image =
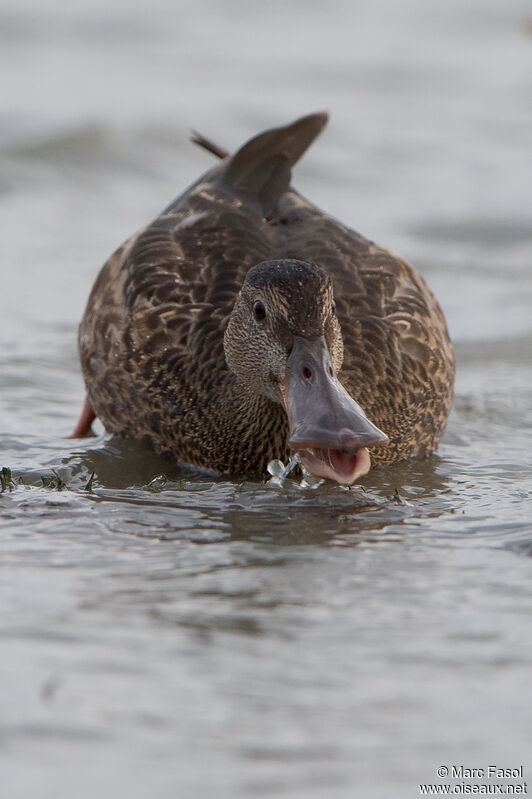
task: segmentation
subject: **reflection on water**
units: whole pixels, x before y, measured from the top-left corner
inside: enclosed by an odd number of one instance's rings
[[[337,534],[382,528],[393,523],[400,523],[411,516],[439,516],[452,505],[451,490],[441,468],[442,460],[436,455],[423,461],[415,461],[390,468],[377,467],[358,485],[347,488],[324,481],[318,486],[307,487],[300,477],[289,477],[280,484],[272,479],[260,481],[229,481],[222,476],[206,475],[204,471],[176,464],[155,454],[138,442],[111,439],[105,443],[63,459],[62,465],[56,472],[73,488],[92,489],[88,493],[91,501],[124,504],[121,520],[129,513],[128,530],[132,534],[136,527],[140,536],[189,537],[197,541],[202,527],[235,538],[297,544],[327,542]],[[21,476],[25,483],[35,481],[35,473],[24,472]],[[42,483],[42,476],[37,475],[37,484]]]
[[[0,731],[3,785],[8,799],[223,797],[413,797],[441,764],[519,766],[530,776],[530,673],[532,380],[530,129],[531,42],[527,34],[528,0],[427,3],[250,4],[153,1],[148,7],[109,1],[68,7],[59,1],[5,0],[0,11],[0,60],[5,78],[0,130],[0,211],[2,222],[0,390],[0,466],[11,467],[13,482],[0,490],[0,677],[3,686]],[[307,490],[290,476],[284,482],[240,481],[177,465],[132,442],[97,437],[79,443],[67,439],[84,399],[76,350],[76,328],[97,269],[110,252],[212,164],[208,156],[186,142],[191,126],[230,148],[267,126],[325,107],[332,112],[329,128],[298,166],[294,185],[320,206],[413,261],[427,278],[445,309],[458,358],[457,399],[443,446],[432,458],[374,470],[350,490],[328,483]]]

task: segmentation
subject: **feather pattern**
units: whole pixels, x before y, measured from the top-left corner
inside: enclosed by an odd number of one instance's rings
[[[440,440],[450,410],[454,379],[454,356],[442,310],[421,276],[406,262],[322,212],[290,187],[290,169],[327,122],[325,114],[315,114],[256,137],[231,157],[225,157],[146,228],[129,239],[107,260],[93,287],[79,331],[80,356],[90,404],[109,432],[145,439],[156,449],[184,461],[224,472],[261,474],[271,458],[288,459],[288,425],[283,407],[267,397],[244,392],[225,361],[224,336],[233,307],[250,268],[261,261],[296,259],[320,265],[331,278],[345,352],[339,379],[368,416],[390,439],[389,445],[373,447],[372,459],[387,463],[432,452]],[[224,150],[197,136],[200,142],[221,157]]]

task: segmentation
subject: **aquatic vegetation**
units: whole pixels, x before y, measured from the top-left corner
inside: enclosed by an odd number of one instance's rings
[[[67,488],[67,484],[66,483],[57,472],[55,469],[51,469],[52,473],[51,475],[41,475],[40,478],[42,482],[42,486],[54,490],[61,491]]]
[[[0,474],[0,494],[6,491],[10,491],[19,486],[30,485],[34,484],[20,475],[13,477],[12,470],[8,467],[2,467]],[[37,480],[40,480],[42,487],[54,490],[61,491],[67,488],[67,484],[55,469],[51,469],[51,474],[38,474]]]
[[[89,479],[83,490],[91,493],[95,474],[94,470],[91,474]]]
[[[7,467],[2,467],[0,474],[0,494],[8,490],[11,491],[15,486],[12,476],[11,469]]]
[[[166,488],[180,491],[186,489],[186,480],[181,480],[176,483],[170,481],[166,474],[162,473],[153,477],[147,484],[139,486],[140,490],[154,493],[158,493]]]
[[[154,477],[145,485],[141,486],[141,490],[154,492],[158,492],[164,488],[168,482],[168,479],[165,474],[159,474]]]

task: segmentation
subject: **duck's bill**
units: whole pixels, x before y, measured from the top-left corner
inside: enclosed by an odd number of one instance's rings
[[[371,463],[368,447],[387,443],[388,437],[367,418],[362,410],[340,383],[332,366],[329,352],[324,338],[306,339],[295,337],[293,348],[287,363],[286,377],[281,386],[281,400],[289,420],[289,446],[299,454],[302,465],[313,475],[333,480],[344,485],[349,485],[369,471]]]

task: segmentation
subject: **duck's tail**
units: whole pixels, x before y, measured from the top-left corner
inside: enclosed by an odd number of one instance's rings
[[[199,134],[194,134],[193,141],[219,157],[228,159],[216,174],[216,181],[237,193],[244,193],[256,196],[262,206],[265,216],[271,216],[275,211],[279,198],[289,187],[291,175],[291,167],[297,162],[327,123],[329,115],[325,112],[319,112],[302,117],[289,125],[268,130],[251,139],[229,158],[225,150]]]
[[[221,159],[225,158],[229,155],[228,151],[223,148],[198,132],[193,130],[190,139],[193,143],[197,144],[212,154]]]

